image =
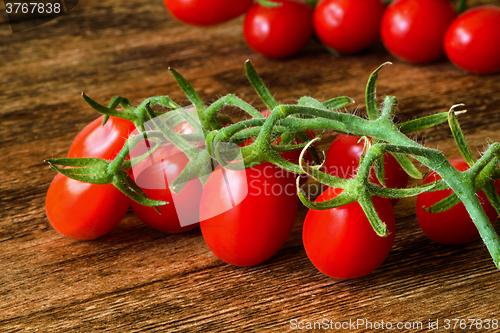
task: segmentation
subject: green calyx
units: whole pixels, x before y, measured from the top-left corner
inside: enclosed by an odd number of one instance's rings
[[[145,193],[137,186],[127,172],[122,170],[111,171],[112,162],[101,159],[93,158],[62,158],[58,159],[50,159],[46,160],[51,168],[68,177],[80,181],[99,185],[112,184],[123,193],[135,201],[143,205],[156,207],[168,204],[168,202],[153,200],[147,197]]]

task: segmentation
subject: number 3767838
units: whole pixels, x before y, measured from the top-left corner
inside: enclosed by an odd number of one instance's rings
[[[22,14],[30,14],[28,13],[34,14],[38,13],[39,14],[51,14],[56,13],[56,14],[60,13],[62,9],[61,4],[57,2],[53,3],[47,2],[48,3],[22,2],[17,3],[6,3],[6,11],[8,15],[13,13],[18,14],[24,13]]]

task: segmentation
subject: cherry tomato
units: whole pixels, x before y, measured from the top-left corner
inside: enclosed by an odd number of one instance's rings
[[[395,220],[391,204],[386,198],[373,197],[374,206],[382,221],[386,224],[390,234],[385,237],[381,237],[376,234],[365,215],[360,205],[356,202],[341,207],[325,210],[309,210],[304,221],[303,232],[303,242],[307,255],[315,267],[324,274],[337,279],[348,279],[360,277],[368,274],[377,268],[385,259],[389,253],[393,244],[395,236]],[[330,187],[317,198],[316,203],[336,198],[343,190]]]
[[[329,48],[341,53],[352,53],[360,51],[372,45],[380,36],[380,24],[386,5],[380,0],[321,0],[314,9],[314,29],[318,37],[323,44]]]
[[[447,190],[424,193],[417,196],[416,206],[416,214],[418,222],[425,235],[434,241],[443,244],[462,244],[470,242],[479,238],[480,236],[463,203],[458,204],[446,211],[439,213],[429,213],[423,210],[423,206],[427,208],[450,195],[453,191],[449,189]],[[477,194],[483,208],[492,223],[496,219],[497,213],[484,194],[481,190]],[[464,171],[469,168],[468,164],[462,159],[455,159],[449,161],[458,171]],[[425,179],[423,184],[432,182],[441,178],[437,173],[431,172]]]
[[[454,21],[449,28],[445,36],[445,50],[448,57],[454,64],[461,68],[474,73],[483,74],[492,74],[500,71],[500,8],[493,6],[482,6],[473,8],[465,12]]]
[[[311,7],[304,3],[292,0],[280,1],[272,1],[282,5],[275,7],[266,7],[257,2],[250,8],[245,17],[243,28],[245,40],[250,47],[256,52],[272,58],[283,58],[294,54],[304,47],[311,38],[313,33],[313,11]]]
[[[397,57],[406,61],[414,63],[424,63],[433,61],[445,56],[443,43],[446,31],[449,26],[456,17],[457,13],[450,0],[395,0],[387,8],[383,16],[381,26],[381,32],[382,40],[388,50]]]
[[[132,207],[135,213],[141,221],[154,228],[165,232],[174,233],[184,232],[196,228],[199,224],[199,206],[202,190],[202,186],[199,179],[193,179],[188,182],[179,194],[172,193],[169,188],[169,184],[180,174],[189,161],[186,155],[171,144],[163,145],[146,159],[142,161],[136,166],[133,167],[133,177],[136,183],[150,199],[160,200],[169,202],[169,204],[157,207],[161,214],[159,214],[151,207],[144,206],[136,202],[132,202]]]
[[[129,205],[129,199],[111,184],[99,185],[86,183],[71,179],[61,174],[57,174],[49,188],[46,199],[46,212],[50,223],[59,233],[72,238],[80,240],[91,240],[104,235],[110,231],[120,222],[127,212]]]
[[[164,5],[175,18],[185,23],[198,26],[206,26],[215,25],[229,21],[245,13],[252,4],[254,0],[168,0],[164,0]]]
[[[69,150],[68,157],[72,158],[81,157],[86,157],[101,158],[107,160],[111,160],[115,158],[124,145],[129,136],[135,129],[135,125],[130,121],[115,117],[110,117],[104,126],[102,126],[103,115],[86,126],[75,138]]]
[[[294,178],[279,168],[269,163],[264,163],[246,170],[228,170],[218,167],[210,176],[202,194],[200,213],[200,225],[203,236],[208,246],[216,256],[227,263],[238,266],[249,266],[256,265],[268,259],[278,251],[284,243],[292,229],[295,220],[298,203]]]
[[[324,172],[345,179],[352,178],[356,175],[361,155],[363,151],[364,143],[359,141],[359,137],[343,134],[339,134],[332,143],[326,154],[326,160],[324,164]],[[394,157],[390,154],[384,154],[385,186],[391,188],[406,188],[409,177]],[[375,174],[375,170],[372,168],[369,180],[375,184],[380,184]],[[392,198],[390,200],[393,205],[398,202],[398,199]]]

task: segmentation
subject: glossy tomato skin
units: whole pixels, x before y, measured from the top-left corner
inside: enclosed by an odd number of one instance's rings
[[[289,0],[272,1],[282,4],[279,7],[267,7],[263,6],[257,2],[250,8],[245,17],[243,27],[245,40],[250,47],[256,52],[271,58],[281,58],[293,55],[303,48],[311,38],[313,34],[313,9],[308,5],[299,1]]]
[[[427,63],[437,60],[445,55],[444,46],[444,36],[449,26],[456,17],[457,13],[451,1],[447,0],[396,0],[389,5],[383,16],[381,26],[381,34],[382,40],[386,48],[395,56],[406,61],[414,63]]]
[[[334,140],[327,151],[323,171],[329,174],[346,179],[352,178],[356,175],[364,145],[363,141],[359,142],[359,137],[343,134],[339,134]],[[384,160],[385,182],[386,187],[393,188],[405,188],[408,182],[409,176],[399,164],[395,158],[390,154],[384,154]],[[376,176],[373,167],[370,174],[370,181],[376,184],[381,185]],[[399,199],[389,198],[393,205],[397,203]]]
[[[159,200],[170,202],[169,204],[157,207],[161,214],[159,214],[151,207],[144,206],[136,202],[132,202],[132,207],[138,218],[146,224],[158,230],[170,233],[178,233],[188,231],[194,229],[199,226],[199,206],[202,190],[201,182],[197,179],[193,179],[187,183],[182,191],[178,194],[172,193],[169,188],[169,182],[173,181],[182,171],[189,161],[185,154],[181,152],[171,144],[167,144],[162,146],[151,155],[151,157],[144,160],[139,164],[133,168],[133,177],[136,183],[150,199]],[[181,218],[189,223],[186,225],[181,225]]]
[[[459,16],[450,26],[445,36],[445,50],[448,57],[455,65],[470,72],[481,74],[492,74],[500,71],[500,7],[492,6],[481,6],[470,9]]]
[[[424,234],[432,240],[438,243],[451,245],[456,244],[464,244],[478,239],[480,236],[463,203],[459,203],[447,211],[439,213],[429,213],[423,210],[423,206],[427,208],[454,192],[449,188],[448,190],[424,193],[417,196],[416,209],[416,214],[418,222]],[[497,213],[484,194],[481,190],[477,195],[490,221],[492,222],[497,218]],[[464,171],[469,168],[468,164],[462,159],[455,159],[449,161],[458,171]],[[424,180],[423,185],[442,178],[439,175],[432,171]]]
[[[123,147],[130,134],[135,130],[135,125],[130,121],[114,117],[110,117],[104,126],[102,127],[103,115],[86,126],[75,138],[69,150],[68,157],[73,158],[90,157],[108,160],[113,160]]]
[[[252,0],[168,0],[164,0],[164,5],[175,18],[187,24],[198,26],[208,26],[220,24],[231,20],[243,14],[249,9],[253,2]]]
[[[321,42],[326,46],[340,53],[354,53],[362,50],[373,44],[380,36],[380,25],[382,17],[386,7],[384,3],[380,0],[321,0],[314,9],[314,29]]]
[[[210,176],[203,192],[200,211],[200,225],[203,236],[208,246],[216,256],[227,263],[238,266],[249,266],[256,265],[268,259],[281,248],[291,231],[295,220],[298,203],[294,179],[281,169],[267,162],[243,171],[234,171],[218,168]]]
[[[388,255],[393,245],[395,234],[395,220],[391,204],[387,198],[373,197],[373,202],[377,212],[389,230],[389,235],[385,237],[378,236],[371,226],[360,205],[356,202],[341,207],[325,210],[309,210],[304,221],[303,232],[303,241],[307,256],[318,270],[330,277],[338,279],[349,279],[361,277],[370,273],[380,265]],[[332,199],[343,191],[330,187],[315,200],[320,202]]]
[[[99,185],[86,183],[71,179],[61,174],[57,174],[50,186],[46,198],[46,211],[49,221],[54,228],[60,233],[71,238],[81,240],[90,240],[95,239],[106,234],[114,228],[120,222],[127,212],[129,205],[129,199],[111,184]]]

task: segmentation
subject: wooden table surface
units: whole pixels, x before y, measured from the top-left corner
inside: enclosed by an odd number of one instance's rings
[[[57,233],[48,222],[44,206],[46,191],[55,174],[43,161],[47,158],[65,156],[75,135],[98,115],[80,98],[83,91],[104,104],[114,95],[126,96],[136,105],[149,96],[168,95],[180,103],[189,104],[167,70],[174,67],[191,82],[204,100],[210,101],[231,92],[259,107],[264,107],[244,76],[244,60],[250,59],[279,101],[290,104],[306,94],[322,100],[346,94],[357,101],[349,110],[364,112],[364,87],[370,73],[386,60],[395,63],[381,72],[378,89],[380,103],[385,94],[399,97],[398,119],[404,121],[419,116],[448,110],[453,104],[464,103],[469,112],[459,117],[472,150],[478,155],[489,142],[500,141],[500,75],[477,76],[466,73],[445,60],[417,67],[395,59],[379,43],[364,53],[336,58],[312,40],[300,54],[285,60],[271,60],[254,53],[247,47],[242,36],[241,18],[224,25],[203,29],[180,24],[169,15],[159,0],[131,0],[126,2],[83,0],[70,12],[54,21],[24,32],[12,33],[2,6],[0,18],[0,206],[0,332],[275,332],[294,331],[294,323],[326,322],[363,324],[342,330],[352,332],[382,331],[380,324],[390,322],[397,332],[427,332],[429,321],[439,320],[439,331],[444,331],[445,319],[500,319],[500,276],[481,240],[462,246],[443,246],[430,241],[419,229],[414,212],[415,199],[402,200],[396,205],[397,233],[393,249],[383,264],[373,273],[362,278],[344,281],[334,280],[318,272],[307,258],[301,242],[301,227],[307,209],[301,205],[292,233],[283,248],[267,262],[251,268],[232,267],[217,259],[206,246],[199,230],[176,235],[162,233],[143,224],[130,212],[111,233],[95,241],[85,242],[72,240]],[[440,148],[451,159],[459,156],[446,124],[420,133],[417,138],[430,147]],[[407,328],[396,329],[396,323],[402,323]],[[470,1],[475,4],[495,1]],[[323,147],[333,135],[327,135]]]

